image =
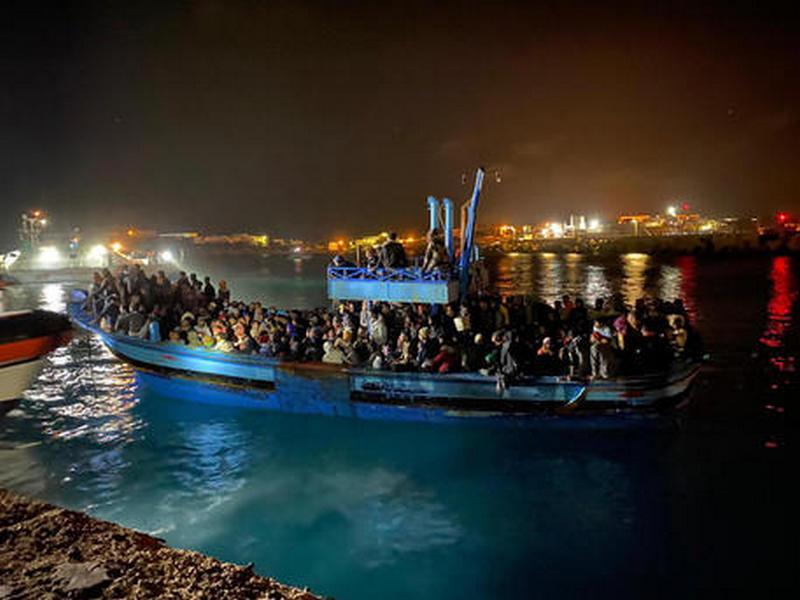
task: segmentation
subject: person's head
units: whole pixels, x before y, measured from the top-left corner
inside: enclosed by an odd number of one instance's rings
[[[500,330],[496,330],[492,335],[491,339],[493,344],[498,345],[498,346],[503,344],[504,338],[503,332]]]
[[[547,350],[549,350],[548,351],[552,349],[552,338],[548,336],[548,337],[543,338],[542,343],[542,349]]]
[[[397,233],[392,231],[392,232],[389,233],[388,238],[391,241],[396,241],[397,239]]]

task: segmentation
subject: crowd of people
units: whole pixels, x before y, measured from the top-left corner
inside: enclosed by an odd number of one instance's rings
[[[161,271],[148,276],[139,265],[121,267],[115,276],[108,269],[96,273],[85,304],[95,323],[106,331],[190,347],[262,355],[288,361],[313,361],[393,371],[478,372],[511,379],[525,375],[567,375],[577,378],[607,378],[664,371],[674,359],[699,353],[699,342],[681,300],[639,299],[634,306],[626,306],[621,296],[595,299],[591,306],[566,294],[552,305],[528,296],[481,295],[462,304],[432,305],[376,302],[341,302],[333,309],[285,310],[265,307],[259,302],[234,301],[224,280],[215,287],[208,276],[201,280],[182,271],[173,282]]]

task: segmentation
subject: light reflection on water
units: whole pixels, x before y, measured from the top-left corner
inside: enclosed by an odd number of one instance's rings
[[[726,572],[733,586],[754,543],[778,572],[789,555],[767,535],[768,525],[740,536],[747,513],[777,527],[783,505],[775,454],[764,455],[763,438],[735,437],[702,435],[694,444],[682,435],[635,431],[524,432],[374,423],[220,409],[175,401],[147,388],[95,340],[83,337],[53,353],[20,408],[0,422],[0,484],[163,536],[173,545],[198,549],[241,564],[253,561],[261,572],[341,598],[370,598],[378,588],[383,598],[446,598],[527,597],[534,588],[544,597],[581,597],[607,580],[608,572],[620,574],[614,596],[647,597],[654,595],[642,575],[658,564],[664,589],[679,597],[683,581],[708,590],[717,583],[709,572]],[[790,257],[771,258],[767,269],[751,266],[748,281],[764,281],[761,291],[738,283],[719,295],[713,285],[721,275],[692,256],[666,261],[636,255],[601,262],[589,257],[537,254],[501,258],[494,268],[502,292],[533,293],[552,303],[564,293],[590,300],[620,292],[629,303],[639,296],[681,297],[692,315],[704,314],[711,342],[736,348],[714,386],[699,389],[700,399],[722,397],[728,402],[763,404],[763,389],[736,395],[741,363],[757,348],[766,348],[785,407],[796,389],[786,384],[797,350],[797,265]],[[296,266],[286,262],[292,273],[278,278],[277,293],[259,273],[229,277],[230,286],[256,298],[261,289],[276,302],[320,304],[317,280],[291,288]],[[63,303],[66,287],[28,286],[2,296],[8,308]],[[740,492],[763,487],[766,472],[776,492],[767,513],[754,495]],[[699,547],[715,550],[700,560],[692,552]],[[737,464],[729,479],[718,474]],[[735,337],[726,331],[735,318]]]
[[[551,304],[566,293],[573,297],[581,297],[590,304],[599,296],[607,300],[614,294],[620,293],[627,305],[633,305],[637,299],[644,297],[657,297],[667,300],[682,299],[691,317],[700,317],[694,297],[696,257],[681,257],[672,262],[655,264],[653,258],[646,254],[632,253],[622,255],[616,259],[599,259],[575,253],[563,255],[541,252],[536,254],[517,254],[500,257],[493,262],[493,270],[498,290],[502,293],[533,294],[542,300]]]
[[[647,269],[651,258],[646,254],[632,253],[621,255],[623,270],[623,276],[621,292],[626,304],[630,306],[634,305],[637,299],[644,297],[647,286],[646,281]]]
[[[780,256],[773,259],[769,276],[772,284],[771,295],[767,308],[767,321],[765,330],[761,338],[762,343],[771,348],[778,348],[783,347],[786,333],[792,327],[792,317],[794,305],[798,295],[796,279],[792,269],[792,258],[787,256]]]
[[[41,299],[39,305],[40,308],[56,312],[63,312],[65,309],[65,287],[63,284],[55,283],[50,283],[42,286]]]
[[[139,391],[131,368],[117,360],[97,338],[81,336],[68,346],[59,348],[48,357],[37,381],[23,394],[27,404],[46,409],[42,423],[44,432],[53,438],[68,439],[85,436],[90,436],[99,442],[133,441],[136,432],[142,425],[141,421],[132,416],[133,409],[139,402]]]

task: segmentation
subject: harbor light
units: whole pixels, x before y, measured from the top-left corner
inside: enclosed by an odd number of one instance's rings
[[[122,248],[122,247],[121,243],[117,242],[115,242],[111,244],[111,248],[115,253],[119,253]]]
[[[175,258],[173,254],[170,250],[166,250],[159,253],[160,262],[165,263],[169,263],[174,262]]]
[[[61,255],[57,248],[50,246],[41,247],[39,251],[38,262],[44,266],[53,266],[61,260]]]
[[[588,221],[588,230],[591,231],[596,231],[600,229],[600,220],[597,218],[593,218]]]
[[[86,259],[89,266],[102,266],[105,262],[108,255],[108,250],[103,244],[98,244],[91,247],[86,254]]]
[[[106,257],[108,252],[105,246],[99,244],[92,246],[88,253],[88,257],[93,261],[97,261],[101,260]]]
[[[676,207],[672,205],[667,207],[667,214],[672,217],[674,217],[677,215],[677,211]]]

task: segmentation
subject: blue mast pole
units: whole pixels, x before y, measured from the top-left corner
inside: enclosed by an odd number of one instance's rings
[[[429,230],[435,230],[438,226],[438,200],[432,196],[428,196],[427,200],[429,207]]]
[[[445,212],[444,234],[445,238],[445,246],[452,265],[455,259],[453,243],[453,203],[450,199],[446,198],[442,200]]]
[[[466,298],[469,286],[470,272],[470,267],[473,256],[474,233],[476,224],[477,207],[482,185],[484,174],[483,168],[478,168],[476,175],[472,197],[467,210],[467,223],[465,229],[462,233],[462,253],[460,259],[460,294],[462,302]]]

